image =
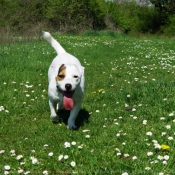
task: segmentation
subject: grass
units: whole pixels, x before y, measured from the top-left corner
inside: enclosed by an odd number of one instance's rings
[[[46,41],[18,42],[8,45],[3,44],[0,48],[1,89],[0,102],[0,158],[0,174],[71,174],[75,173],[80,174],[118,174],[116,175],[170,174],[174,174],[175,152],[175,134],[174,130],[175,124],[175,83],[174,79],[175,63],[175,45],[174,40],[160,39],[136,39],[105,32],[98,34],[91,32],[81,36],[59,35],[53,35],[68,52],[77,57],[85,68],[86,86],[82,107],[76,122],[79,128],[75,131],[66,129],[66,123],[69,113],[63,110],[59,113],[63,116],[63,122],[56,125],[51,122],[49,118],[50,114],[48,103],[47,90],[48,83],[47,78],[47,70],[52,60],[56,54],[53,49]]]

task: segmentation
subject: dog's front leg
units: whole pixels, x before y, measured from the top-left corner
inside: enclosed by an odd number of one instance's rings
[[[53,122],[59,122],[59,118],[57,114],[57,109],[58,101],[56,100],[52,100],[50,97],[49,101],[50,111],[51,113],[50,117]]]
[[[68,129],[76,129],[75,122],[77,116],[80,110],[81,106],[81,101],[79,102],[75,104],[74,103],[74,108],[71,110],[70,115],[68,121]]]

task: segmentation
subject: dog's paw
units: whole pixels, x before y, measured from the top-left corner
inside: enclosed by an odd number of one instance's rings
[[[58,116],[50,116],[51,121],[54,123],[59,123],[60,121]]]
[[[67,128],[71,130],[76,130],[78,128],[73,124],[71,125],[67,125]]]
[[[70,129],[74,130],[78,128],[75,126],[75,121],[70,119],[69,117],[68,122],[67,128]]]

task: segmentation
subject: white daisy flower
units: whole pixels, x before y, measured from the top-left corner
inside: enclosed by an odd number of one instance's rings
[[[22,159],[23,157],[23,155],[19,155],[15,158],[18,160]]]
[[[168,159],[169,161],[169,156],[167,155],[166,155],[162,158],[167,161]]]
[[[147,152],[147,156],[152,156],[153,154],[153,152]]]
[[[77,144],[75,143],[77,142],[73,141],[71,143],[73,146]]]
[[[163,160],[163,156],[159,155],[158,154],[157,159],[162,160]]]
[[[65,160],[69,158],[68,157],[70,156],[66,155],[64,157]]]
[[[9,165],[5,165],[4,168],[7,172],[8,171],[10,170],[10,166]]]
[[[89,138],[90,138],[90,135],[87,135],[84,137]]]
[[[47,170],[44,170],[42,174],[44,175],[48,175],[49,174]]]
[[[143,125],[146,125],[147,124],[147,120],[143,120]]]
[[[71,146],[69,142],[65,142],[64,145],[65,148],[69,148]]]
[[[69,164],[73,167],[77,166],[76,165],[75,161],[73,161]]]
[[[147,132],[146,135],[148,136],[152,136],[152,132]]]
[[[59,162],[60,161],[62,160],[64,156],[62,155],[61,154],[58,158]]]
[[[51,152],[47,155],[49,156],[53,156],[53,152]]]

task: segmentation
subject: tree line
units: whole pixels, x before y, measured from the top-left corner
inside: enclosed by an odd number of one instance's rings
[[[153,6],[143,6],[139,4],[134,1],[125,1],[120,0],[120,2],[117,0],[110,1],[100,0],[14,0],[0,0],[0,29],[1,33],[15,33],[24,34],[26,33],[35,34],[43,30],[56,31],[70,33],[81,33],[87,30],[105,30],[103,29],[117,30],[126,34],[133,33],[153,33],[151,34],[159,33],[170,36],[173,36],[175,33],[175,0],[150,0]]]

